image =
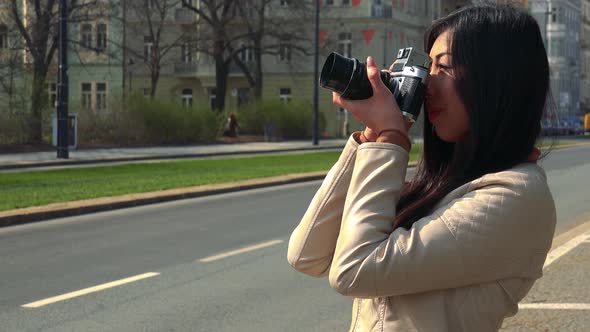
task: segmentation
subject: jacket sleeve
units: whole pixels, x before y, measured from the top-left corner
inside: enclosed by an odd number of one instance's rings
[[[442,289],[453,288],[496,280],[508,277],[537,278],[541,276],[543,262],[550,247],[555,223],[555,207],[545,180],[507,173],[472,192],[467,190],[464,195],[435,210],[432,214],[416,221],[409,231],[403,228],[393,229],[393,222],[408,162],[408,153],[400,147],[392,144],[366,143],[359,147],[343,213],[341,227],[329,275],[330,285],[344,295],[359,297],[394,296]]]
[[[338,160],[328,173],[312,200],[302,219],[291,235],[288,247],[288,263],[297,270],[308,275],[316,277],[327,277],[340,227],[345,198],[352,174],[357,149],[359,145],[351,135]]]

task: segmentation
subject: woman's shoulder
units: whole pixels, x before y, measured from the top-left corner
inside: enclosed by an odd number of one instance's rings
[[[547,176],[545,170],[536,163],[526,162],[517,165],[509,169],[486,174],[474,180],[469,183],[470,189],[469,191],[475,190],[494,185],[505,186],[515,190],[523,190],[529,192],[532,190],[550,191],[547,182]]]

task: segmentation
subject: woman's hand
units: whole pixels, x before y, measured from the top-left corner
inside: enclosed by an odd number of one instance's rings
[[[368,57],[367,62],[367,75],[373,90],[373,96],[367,99],[361,100],[350,100],[343,98],[338,94],[333,91],[333,103],[349,111],[355,118],[368,127],[363,134],[372,141],[382,131],[386,129],[396,129],[407,134],[408,131],[412,124],[405,120],[397,104],[393,95],[381,80],[379,71],[372,57]]]

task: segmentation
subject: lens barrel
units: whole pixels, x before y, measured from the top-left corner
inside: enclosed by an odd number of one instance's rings
[[[367,99],[373,95],[373,91],[369,80],[366,73],[366,64],[354,58],[349,58],[336,53],[331,53],[328,57],[323,66],[320,78],[320,86],[338,93],[343,97],[352,100]],[[390,74],[382,71],[380,74],[381,79],[392,93],[396,96],[398,90],[398,82],[392,78]]]

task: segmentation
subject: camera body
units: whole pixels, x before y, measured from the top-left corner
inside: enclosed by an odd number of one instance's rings
[[[394,96],[405,118],[411,122],[415,122],[419,115],[424,99],[430,64],[429,55],[409,47],[400,49],[393,64],[391,73],[383,71],[380,74],[381,79]],[[324,88],[337,92],[344,98],[355,100],[369,98],[374,94],[366,73],[366,65],[355,58],[348,58],[336,53],[331,53],[324,64],[320,78],[320,85]]]

